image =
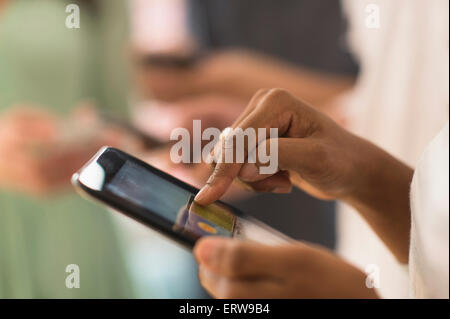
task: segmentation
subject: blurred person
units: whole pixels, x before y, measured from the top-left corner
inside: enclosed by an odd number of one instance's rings
[[[215,169],[207,183],[194,199],[201,205],[208,205],[219,199],[236,177],[257,191],[288,191],[294,185],[319,198],[325,199],[336,198],[355,208],[382,241],[399,263],[408,266],[410,274],[410,295],[416,298],[449,298],[449,132],[448,121],[439,134],[428,144],[415,171],[405,164],[374,144],[347,131],[325,115],[282,89],[261,90],[252,98],[246,109],[231,127],[243,129],[278,128],[278,138],[262,137],[257,148],[272,148],[272,139],[277,139],[278,170],[270,174],[262,174],[259,169],[265,165],[256,158],[256,162],[227,163],[223,155],[217,159]],[[379,279],[366,273],[324,248],[303,241],[270,246],[229,238],[210,237],[201,238],[194,248],[194,253],[199,263],[199,277],[202,284],[214,297],[223,298],[376,298],[380,297],[375,288]],[[244,147],[244,153],[249,154],[253,151],[248,143]],[[352,240],[361,240],[357,234]],[[227,146],[223,143],[222,154]]]
[[[0,249],[0,298],[126,298],[134,295],[115,228],[107,212],[67,191],[70,185],[70,175],[104,143],[117,143],[120,136],[113,132],[101,132],[94,117],[87,114],[73,114],[74,107],[87,100],[116,114],[126,114],[126,77],[124,57],[126,29],[125,8],[121,1],[70,1],[42,0],[36,1],[2,1],[0,8]],[[79,29],[66,29],[66,6],[73,3],[80,6],[81,24]],[[66,288],[66,266],[78,264],[80,272],[80,287],[75,289]]]
[[[156,49],[149,43],[144,47],[139,44],[141,54],[148,52],[157,52],[183,56],[200,52],[206,52],[206,56],[201,56],[192,66],[183,69],[169,68],[152,64],[138,72],[138,82],[141,86],[141,91],[151,97],[166,101],[175,101],[186,97],[204,94],[217,94],[221,96],[231,96],[247,101],[260,87],[272,87],[274,83],[292,90],[294,94],[302,96],[315,105],[325,104],[337,95],[352,86],[357,70],[357,66],[346,49],[343,37],[345,30],[345,22],[341,14],[339,3],[331,3],[324,1],[285,1],[280,4],[269,0],[257,1],[205,1],[199,0],[173,1],[169,3],[187,3],[189,12],[187,19],[192,30],[194,43],[181,48],[171,45],[165,47],[161,44],[155,43]],[[174,33],[169,31],[166,37],[171,38]],[[153,33],[165,33],[167,28]],[[179,40],[181,46],[189,40]],[[179,10],[187,10],[181,4]],[[271,24],[265,24],[270,17]],[[313,31],[315,36],[311,37]]]

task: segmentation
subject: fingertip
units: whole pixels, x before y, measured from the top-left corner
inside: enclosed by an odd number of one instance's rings
[[[211,204],[217,200],[225,193],[229,186],[226,182],[220,179],[216,179],[216,180],[213,184],[209,183],[202,188],[197,194],[194,199],[198,204],[205,206]]]
[[[194,199],[194,201],[201,205],[205,205],[204,206],[208,205],[214,201],[215,200],[211,199],[211,190],[210,192],[211,187],[208,185],[206,185],[197,193]]]

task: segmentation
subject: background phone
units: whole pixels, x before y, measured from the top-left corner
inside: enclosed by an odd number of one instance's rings
[[[124,130],[135,137],[142,142],[145,147],[149,149],[153,149],[167,146],[170,142],[164,142],[157,139],[145,133],[130,122],[107,112],[102,111],[98,111],[101,120],[108,124],[114,125]]]
[[[105,146],[78,172],[73,177],[72,182],[79,192],[99,201],[124,214],[156,230],[189,248],[193,248],[197,240],[204,236],[223,236],[239,238],[274,245],[289,242],[291,239],[266,225],[244,214],[231,206],[219,201],[208,206],[202,206],[193,201],[198,189],[179,180],[119,150]]]
[[[179,55],[164,53],[151,53],[153,54],[148,54],[143,57],[140,62],[144,66],[163,67],[168,68],[185,69],[193,67],[196,63],[206,55],[206,53],[197,53],[189,55]]]

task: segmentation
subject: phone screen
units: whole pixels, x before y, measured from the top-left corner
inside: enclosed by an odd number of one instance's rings
[[[106,186],[109,191],[128,201],[132,202],[136,205],[145,207],[157,213],[167,220],[173,223],[173,230],[180,232],[192,237],[198,238],[202,236],[209,235],[232,236],[235,228],[236,215],[223,206],[217,204],[213,204],[206,207],[198,205],[193,201],[194,195],[189,191],[175,185],[163,178],[143,169],[138,164],[127,161],[120,169],[113,178]]]
[[[118,209],[128,215],[144,222],[151,221],[151,227],[159,227],[166,233],[176,234],[186,242],[192,245],[199,238],[205,236],[222,236],[253,240],[269,244],[276,244],[288,241],[287,237],[275,231],[269,227],[243,214],[229,205],[219,202],[206,206],[200,205],[193,200],[198,190],[191,186],[134,158],[127,154],[114,149],[108,148],[99,156],[78,173],[78,179],[85,186],[90,184],[95,177],[102,176],[102,180],[98,189],[89,194]],[[92,167],[102,170],[102,174],[96,173],[92,174]],[[86,174],[90,169],[91,173]]]

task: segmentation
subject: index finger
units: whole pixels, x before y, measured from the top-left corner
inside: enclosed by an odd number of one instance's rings
[[[249,113],[246,113],[240,122],[233,125],[233,129],[228,136],[225,137],[225,143],[222,143],[222,153],[220,157],[222,160],[217,165],[207,184],[197,195],[195,200],[203,205],[207,205],[219,199],[226,191],[237,176],[243,164],[236,161],[232,163],[227,162],[227,154],[235,155],[243,153],[244,163],[249,153],[253,152],[260,143],[267,139],[269,130],[272,133],[272,128],[279,130],[279,134],[284,135],[291,125],[292,117],[289,110],[294,100],[292,96],[285,91],[280,89],[273,89],[267,92],[261,92],[259,98],[253,99],[251,103],[253,107],[249,107]],[[244,138],[243,149],[237,149],[234,142],[229,150],[226,141],[232,142],[234,137],[240,134]],[[247,129],[253,129],[255,140],[248,139],[248,143],[245,143],[245,136],[247,133]],[[264,128],[261,132],[259,128]],[[240,129],[237,134],[236,129]],[[272,138],[272,134],[268,135]]]
[[[206,184],[195,197],[195,201],[202,205],[209,205],[217,200],[225,193],[232,183],[234,179],[238,174],[242,165],[243,164],[229,163],[223,163],[223,162],[216,165],[212,174],[206,183]]]
[[[228,148],[230,144],[226,141],[232,141],[235,133],[231,130],[221,143],[221,151],[214,170],[206,184],[196,196],[195,201],[202,205],[208,205],[219,199],[227,190],[238,175],[244,163],[242,162],[237,162],[233,158],[231,162],[227,161],[227,157],[231,154],[230,157],[234,157],[238,151],[243,151],[244,162],[250,150],[252,151],[249,146],[244,143],[244,150],[237,150],[236,143],[232,143],[232,148]],[[259,123],[264,124],[264,117],[254,109],[243,121],[239,127],[244,130],[247,128],[254,128],[260,126]],[[255,143],[252,147],[256,147],[258,139],[257,137]]]
[[[221,161],[215,165],[215,169],[206,183],[206,184],[196,196],[195,201],[202,205],[207,205],[219,199],[227,190],[238,175],[243,163],[226,163],[226,161]],[[232,128],[240,127],[239,123],[245,122],[247,119],[253,112],[260,101],[269,90],[260,90],[254,95],[246,109],[239,117],[234,124]],[[221,156],[225,157],[226,149],[226,144],[224,141],[221,145],[222,149]],[[245,149],[244,154],[246,155],[247,151]]]

